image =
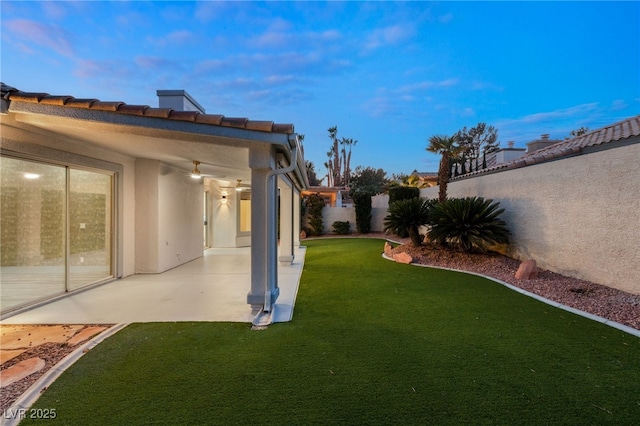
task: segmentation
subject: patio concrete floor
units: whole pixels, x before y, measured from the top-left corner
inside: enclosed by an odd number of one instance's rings
[[[161,274],[134,275],[67,296],[3,319],[0,324],[111,324],[141,322],[178,322],[193,321],[216,322],[252,322],[255,316],[246,300],[250,287],[250,248],[237,248],[219,249],[206,249],[202,257]],[[273,313],[273,322],[285,322],[291,320],[306,251],[303,246],[295,249],[295,259],[292,265],[278,266],[278,276],[280,291]]]

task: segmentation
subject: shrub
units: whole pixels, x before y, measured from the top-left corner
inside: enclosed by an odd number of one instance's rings
[[[399,187],[393,187],[389,189],[389,206],[396,202],[401,200],[405,200],[415,198],[419,198],[420,190],[416,187],[397,186]],[[405,238],[409,236],[408,230],[404,229],[399,229],[395,234],[402,238]]]
[[[414,198],[419,198],[420,191],[417,187],[397,186],[389,188],[388,192],[389,196],[389,205],[390,205],[397,201]]]
[[[335,233],[343,235],[344,234],[348,234],[350,231],[350,223],[347,221],[334,221],[332,225],[333,229]]]
[[[322,211],[325,205],[324,199],[318,194],[313,194],[308,197],[307,198],[306,202],[308,214],[308,222],[310,229],[310,235],[322,235],[324,232],[324,228],[322,215]]]
[[[385,231],[389,231],[399,235],[408,235],[411,239],[412,245],[417,246],[421,245],[421,240],[419,232],[419,227],[425,225],[429,222],[430,211],[434,201],[420,198],[412,198],[410,199],[397,201],[390,205],[387,215],[384,220]]]
[[[372,208],[371,203],[371,194],[366,192],[356,192],[351,196],[355,204],[356,220],[356,228],[359,233],[365,234],[371,231]]]
[[[470,251],[477,249],[484,252],[491,245],[508,243],[508,237],[510,233],[505,227],[506,223],[498,217],[505,211],[499,207],[499,203],[480,197],[466,197],[449,199],[435,205],[430,213],[429,224],[431,228],[428,234],[429,240],[442,245],[450,245],[464,251]]]

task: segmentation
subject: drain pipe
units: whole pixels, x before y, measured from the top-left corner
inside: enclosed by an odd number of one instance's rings
[[[271,193],[270,182],[273,177],[285,174],[295,170],[297,163],[298,145],[296,141],[291,153],[291,160],[289,166],[285,168],[271,170],[267,175],[265,182],[265,187],[268,203],[268,211],[272,211],[275,207],[275,203],[274,194]],[[267,285],[265,289],[265,295],[263,311],[266,312],[270,312],[272,308],[272,300],[271,289],[268,288],[269,280],[267,276]],[[267,241],[270,246],[273,240],[278,237],[274,233],[274,228],[271,223],[268,224]],[[268,266],[271,262],[270,261],[274,254],[270,251],[268,251]],[[276,216],[273,220],[277,220]],[[277,271],[276,273],[276,281],[277,279]]]

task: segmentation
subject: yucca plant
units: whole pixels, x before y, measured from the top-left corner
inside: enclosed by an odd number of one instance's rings
[[[408,234],[411,240],[412,246],[420,246],[422,242],[419,233],[419,227],[425,225],[429,222],[429,212],[434,202],[430,200],[418,198],[413,198],[404,200],[396,201],[389,206],[388,213],[384,220],[385,231],[390,231],[397,235]]]
[[[485,252],[488,246],[496,244],[507,244],[510,232],[505,227],[506,223],[498,217],[505,211],[500,207],[498,202],[480,197],[451,198],[434,206],[429,215],[429,223],[431,227],[428,236],[431,241],[443,245],[449,245],[468,252],[475,249]]]

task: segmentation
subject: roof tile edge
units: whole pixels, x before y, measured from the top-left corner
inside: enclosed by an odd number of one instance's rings
[[[295,133],[293,124],[281,124],[270,121],[250,120],[246,118],[236,118],[213,114],[203,114],[196,112],[188,112],[178,111],[168,108],[154,108],[144,105],[131,105],[118,101],[101,101],[97,99],[80,99],[66,95],[49,95],[48,93],[24,92],[2,83],[2,96],[9,101],[23,102],[83,109],[105,111],[114,113],[192,122],[208,125],[238,128],[253,131],[272,133],[291,134]]]

